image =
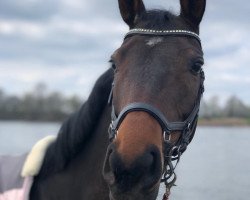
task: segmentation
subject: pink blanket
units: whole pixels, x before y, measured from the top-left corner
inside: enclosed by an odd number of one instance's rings
[[[25,161],[27,155],[23,155],[21,156],[0,156],[0,200],[28,200],[29,198],[29,193],[32,185],[33,179],[32,177],[27,177],[25,178],[21,177],[21,171]]]

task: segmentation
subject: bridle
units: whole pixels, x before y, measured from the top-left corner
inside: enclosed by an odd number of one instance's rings
[[[117,115],[113,103],[113,93],[114,83],[113,83],[108,102],[112,106],[111,117],[111,123],[109,129],[109,138],[111,143],[116,136],[118,131],[118,130],[123,120],[124,120],[128,113],[136,111],[143,111],[149,114],[157,120],[161,127],[163,132],[164,154],[164,164],[163,177],[160,181],[165,183],[167,191],[165,195],[166,195],[166,200],[169,193],[170,189],[174,184],[176,180],[176,176],[174,171],[179,161],[182,154],[186,149],[189,144],[192,140],[194,136],[198,119],[198,116],[201,98],[204,91],[204,83],[205,75],[202,69],[200,72],[200,84],[197,97],[194,105],[193,109],[185,121],[179,122],[169,122],[161,111],[155,107],[146,103],[140,102],[135,102],[128,105]],[[171,36],[186,37],[190,37],[195,38],[201,45],[201,40],[197,34],[193,32],[185,30],[160,30],[138,29],[132,29],[126,34],[125,39],[129,37],[136,35],[159,36]],[[171,133],[176,131],[182,132],[179,139],[175,144],[170,143],[171,137]],[[175,166],[173,163],[175,160]]]

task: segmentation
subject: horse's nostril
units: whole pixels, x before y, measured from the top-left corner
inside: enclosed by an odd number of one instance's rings
[[[108,148],[104,163],[103,170],[103,176],[106,181],[109,185],[113,185],[115,181],[115,177],[112,169],[111,168],[110,163],[110,159],[112,156],[113,151],[114,153],[113,147],[112,145]]]
[[[152,147],[149,152],[150,157],[151,155],[152,160],[151,164],[148,169],[148,172],[144,178],[143,184],[143,188],[146,189],[150,188],[158,182],[159,182],[160,179],[162,174],[162,168],[161,155],[159,151],[156,147]]]
[[[146,150],[142,155],[136,157],[133,161],[129,163],[123,160],[120,154],[114,150],[108,152],[105,160],[104,167],[104,177],[108,184],[116,186],[120,191],[128,191],[136,185],[143,189],[151,188],[158,182],[161,177],[161,158],[160,151],[155,147],[151,147]]]

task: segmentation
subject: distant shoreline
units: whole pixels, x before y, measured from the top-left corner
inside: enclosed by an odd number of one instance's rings
[[[246,118],[215,118],[207,119],[201,118],[200,120],[199,118],[198,125],[201,126],[219,126],[238,127],[250,127],[250,119]]]
[[[229,127],[250,127],[250,118],[212,118],[210,119],[200,118],[198,122],[198,125],[201,126],[205,126],[216,127],[220,126]],[[17,122],[40,123],[55,123],[62,124],[64,120],[28,120],[22,119],[24,120],[18,119],[0,119],[0,122],[4,122],[9,123],[13,122]]]

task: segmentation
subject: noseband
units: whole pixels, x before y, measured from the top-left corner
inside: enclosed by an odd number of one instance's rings
[[[120,112],[118,116],[116,114],[112,99],[113,99],[113,91],[114,83],[112,84],[112,88],[110,93],[109,102],[110,106],[112,103],[111,121],[112,119],[109,129],[109,138],[111,143],[116,136],[122,122],[125,118],[130,112],[138,111],[142,111],[147,113],[156,119],[160,125],[162,129],[164,142],[164,170],[163,177],[160,181],[165,183],[168,191],[174,185],[176,178],[175,172],[174,171],[182,154],[186,149],[188,145],[192,140],[195,133],[197,123],[200,104],[201,98],[204,91],[204,80],[205,78],[203,70],[201,70],[200,75],[200,85],[197,97],[193,109],[185,121],[179,122],[169,122],[166,118],[162,112],[155,107],[146,103],[140,102],[135,102],[128,105]],[[201,40],[197,34],[193,32],[184,30],[159,30],[137,29],[132,29],[126,34],[125,39],[134,35],[159,36],[171,36],[186,37],[190,37],[195,38],[201,45]],[[174,144],[170,143],[171,137],[171,133],[176,131],[181,132],[179,140]],[[175,166],[172,162],[176,161]]]

